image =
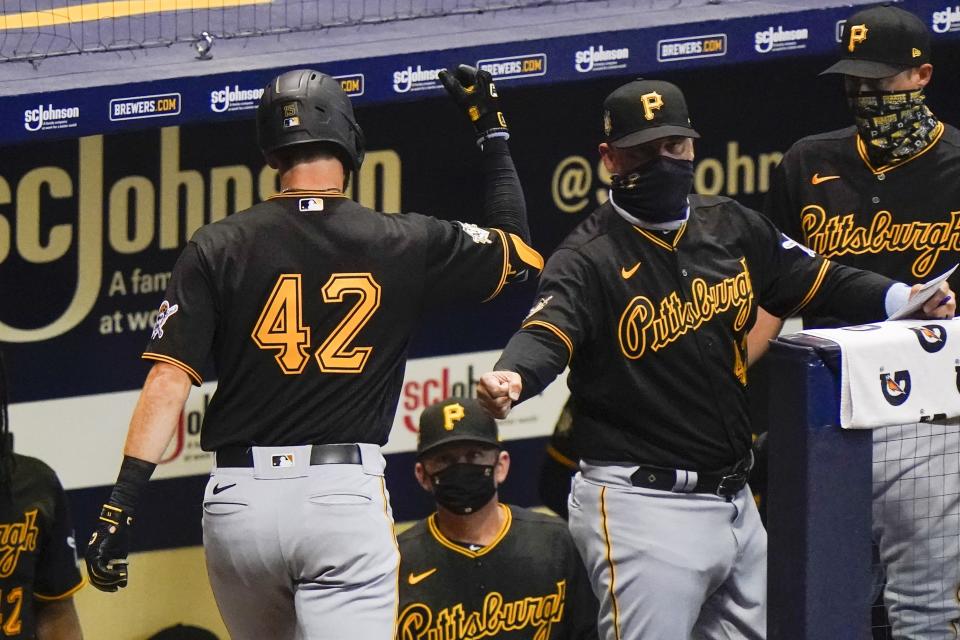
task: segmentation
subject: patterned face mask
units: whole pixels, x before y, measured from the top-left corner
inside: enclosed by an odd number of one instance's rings
[[[879,165],[898,162],[914,155],[930,144],[939,121],[924,103],[925,99],[922,88],[911,91],[871,91],[848,94],[848,102],[853,113],[859,134],[866,146],[871,162]]]

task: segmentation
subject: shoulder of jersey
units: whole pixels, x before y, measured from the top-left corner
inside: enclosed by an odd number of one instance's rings
[[[520,525],[530,525],[545,532],[553,530],[567,532],[568,528],[567,522],[557,516],[528,509],[512,505],[508,505],[511,511],[513,526]]]
[[[621,224],[627,224],[613,208],[611,204],[607,202],[596,209],[575,227],[559,245],[557,249],[569,249],[575,251],[581,251],[593,242],[604,238],[612,225]]]
[[[944,122],[944,133],[941,140],[955,147],[960,147],[960,131],[954,126]]]
[[[852,155],[856,153],[853,141],[857,134],[857,128],[853,125],[840,129],[836,129],[803,137],[793,143],[784,155],[784,158],[796,158],[802,155],[817,155],[827,152],[835,152],[839,149],[845,149],[844,145],[836,143],[850,140],[849,150]]]
[[[39,479],[57,480],[56,472],[46,463],[37,458],[16,453],[14,453],[13,458],[16,474],[20,476],[29,475]]]
[[[403,544],[411,544],[421,537],[430,535],[427,526],[427,520],[423,519],[415,523],[397,536],[398,543]]]

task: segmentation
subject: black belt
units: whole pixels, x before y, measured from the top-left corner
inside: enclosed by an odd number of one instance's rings
[[[359,447],[355,444],[325,444],[323,445],[312,445],[310,455],[310,465],[337,464],[361,464],[362,460]],[[254,466],[253,454],[250,447],[241,447],[226,447],[216,451],[216,463],[218,467],[245,467],[249,468]]]
[[[704,493],[729,498],[741,491],[747,483],[750,470],[754,464],[752,451],[727,472],[695,472],[649,465],[640,465],[637,471],[631,475],[631,481],[634,486],[669,491],[679,493]]]

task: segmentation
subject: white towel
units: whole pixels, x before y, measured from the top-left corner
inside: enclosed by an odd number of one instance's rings
[[[805,330],[803,333],[827,339],[839,344],[842,360],[840,418],[844,429],[870,429],[884,426],[911,423],[960,416],[960,318],[952,320],[903,320],[836,329]]]

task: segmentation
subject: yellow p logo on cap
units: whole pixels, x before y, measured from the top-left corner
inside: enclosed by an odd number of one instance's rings
[[[662,96],[656,92],[650,92],[652,93],[643,94],[640,99],[644,110],[644,116],[646,120],[654,120],[654,110],[659,110],[663,105]]]
[[[848,50],[852,53],[855,49],[857,44],[864,42],[867,38],[868,29],[865,24],[853,25],[850,30],[850,38],[848,46]]]
[[[455,423],[461,420],[465,417],[465,411],[463,406],[458,403],[443,406],[444,426],[444,430],[451,431],[455,428]]]

